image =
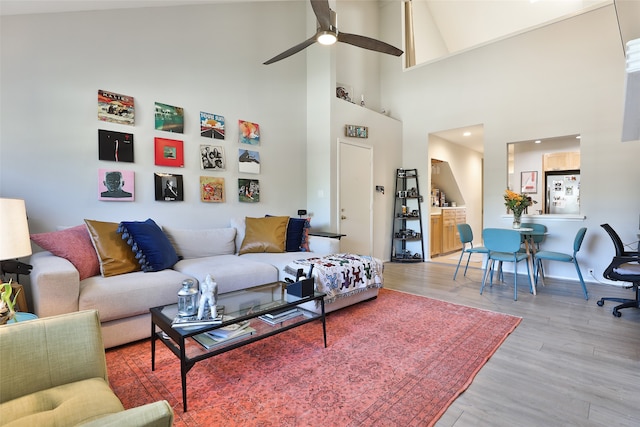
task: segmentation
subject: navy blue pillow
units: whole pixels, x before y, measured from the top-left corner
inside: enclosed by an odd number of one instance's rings
[[[288,252],[297,252],[302,250],[301,246],[303,242],[304,226],[305,228],[306,219],[300,218],[290,218],[288,224],[286,236],[286,241],[285,250]]]
[[[289,218],[286,234],[285,249],[286,252],[296,252],[303,251],[302,247],[304,235],[304,230],[305,224],[307,220],[302,218]],[[265,217],[269,217],[273,215],[265,215]]]
[[[151,218],[143,222],[121,222],[118,227],[117,231],[132,249],[141,266],[141,269],[146,272],[160,271],[172,267],[176,264],[179,258],[174,248],[168,238],[157,224]]]

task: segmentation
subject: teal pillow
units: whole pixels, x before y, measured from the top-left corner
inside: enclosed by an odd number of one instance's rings
[[[160,271],[172,267],[178,262],[179,258],[174,248],[168,238],[157,224],[151,218],[141,222],[121,222],[118,227],[117,231],[132,249],[143,271],[147,272]]]

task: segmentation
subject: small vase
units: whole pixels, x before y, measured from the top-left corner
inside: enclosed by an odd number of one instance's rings
[[[519,229],[521,226],[521,213],[515,213],[514,211],[513,218],[513,228],[515,229]]]

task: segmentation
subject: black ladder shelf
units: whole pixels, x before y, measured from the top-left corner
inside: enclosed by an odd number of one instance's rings
[[[421,203],[423,199],[419,190],[417,169],[396,169],[396,176],[393,227],[392,227],[391,262],[424,262],[424,248]]]

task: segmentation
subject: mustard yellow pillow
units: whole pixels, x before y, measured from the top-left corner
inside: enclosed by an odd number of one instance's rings
[[[245,221],[246,227],[245,236],[238,254],[250,253],[271,252],[285,252],[286,233],[289,220],[289,216],[275,216],[273,217],[264,217],[256,218],[246,217]]]
[[[131,248],[117,231],[119,224],[85,219],[86,224],[94,247],[97,253],[100,264],[100,270],[104,278],[107,277],[141,270],[140,265]]]

